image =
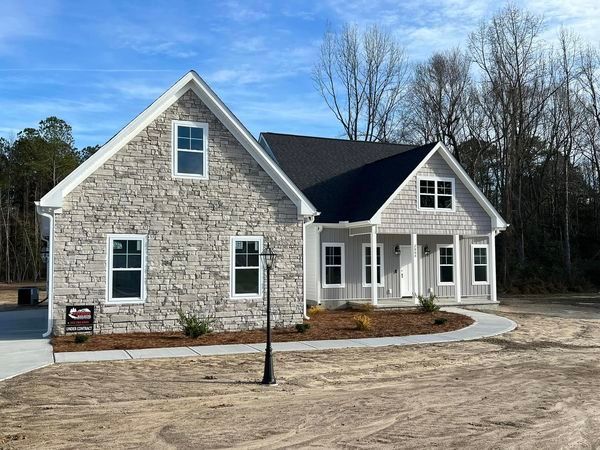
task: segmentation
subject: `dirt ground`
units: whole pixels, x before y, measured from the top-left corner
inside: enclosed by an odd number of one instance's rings
[[[275,354],[275,370],[280,385],[266,388],[256,383],[262,376],[262,355],[255,354],[181,359],[55,365],[0,383],[0,448],[8,448],[212,448],[342,448],[450,448],[599,448],[600,438],[600,321],[513,314],[504,314],[519,322],[519,328],[511,333],[482,341],[446,344]]]
[[[441,311],[430,313],[422,313],[417,310],[405,309],[401,310],[385,310],[365,311],[347,310],[325,311],[315,315],[307,322],[311,327],[303,333],[299,333],[294,327],[273,329],[273,342],[288,342],[292,341],[399,336],[445,332],[463,328],[473,323],[472,319],[464,315]],[[76,343],[73,335],[53,337],[52,342],[55,352],[118,349],[135,349],[184,346],[250,343],[265,342],[265,330],[251,330],[247,331],[210,333],[194,339],[184,336],[182,332],[148,333],[133,333],[92,335],[86,343]],[[359,315],[367,315],[372,322],[368,330],[357,330],[353,318]],[[444,324],[435,324],[435,319],[445,319]]]

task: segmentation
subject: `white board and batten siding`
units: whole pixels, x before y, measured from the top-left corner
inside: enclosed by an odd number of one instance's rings
[[[312,240],[308,247],[313,248],[315,253],[307,253],[310,269],[307,274],[307,298],[314,301],[368,299],[372,296],[370,287],[362,287],[362,251],[363,243],[370,243],[370,235],[351,236],[348,229],[338,228],[325,228],[319,233],[315,227],[309,234]],[[452,236],[420,235],[417,241],[419,252],[419,293],[428,294],[430,287],[437,297],[453,297],[455,292],[453,285],[438,285],[439,270],[437,260],[438,244],[452,244]],[[400,297],[400,261],[394,250],[397,245],[406,246],[410,245],[410,235],[378,234],[377,239],[378,244],[383,244],[384,256],[383,260],[384,286],[378,288],[379,299]],[[343,243],[345,250],[344,266],[345,276],[345,287],[323,288],[320,282],[321,259],[319,255],[322,243]],[[472,275],[472,244],[488,244],[488,237],[460,237],[461,284],[461,296],[466,297],[488,297],[490,293],[489,284],[473,284]],[[427,247],[431,253],[426,257],[423,250]]]
[[[491,233],[491,218],[456,175],[439,153],[435,153],[418,172],[416,177],[412,177],[387,207],[381,212],[381,223],[378,227],[378,233],[395,233],[404,234],[409,233],[426,234],[430,235],[435,234],[483,235]],[[417,190],[417,180],[420,177],[454,178],[455,188],[455,211],[431,210],[420,210],[417,206],[418,199]]]

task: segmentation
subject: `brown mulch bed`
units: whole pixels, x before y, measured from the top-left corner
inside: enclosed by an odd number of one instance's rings
[[[473,323],[472,319],[463,315],[447,312],[422,313],[416,310],[385,310],[365,311],[348,310],[326,311],[316,315],[309,320],[310,327],[305,333],[299,333],[294,327],[286,328],[277,328],[273,330],[273,341],[278,342],[335,339],[400,336],[446,332],[463,328]],[[195,339],[186,337],[181,332],[137,333],[93,335],[86,343],[75,343],[73,335],[53,337],[52,342],[55,352],[121,349],[134,349],[168,347],[228,344],[257,343],[265,342],[265,330],[252,330],[250,331],[224,332],[214,332]],[[356,329],[353,319],[357,314],[366,314],[371,317],[372,325],[370,330],[361,331]],[[447,318],[446,323],[438,325],[434,324],[435,318]]]

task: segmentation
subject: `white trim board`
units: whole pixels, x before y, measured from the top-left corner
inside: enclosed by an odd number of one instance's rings
[[[442,157],[490,217],[492,222],[492,228],[503,230],[509,226],[469,176],[464,169],[442,143],[438,142],[435,146],[383,204],[368,222],[376,224],[381,224],[381,214],[397,196],[404,187],[412,180],[435,153],[439,151]]]
[[[191,89],[209,109],[223,124],[295,204],[300,215],[311,216],[319,214],[311,203],[267,154],[250,133],[193,69],[186,74],[147,108],[107,142],[93,155],[59,183],[39,201],[39,206],[60,208],[63,204],[64,198],[122,148],[184,94]]]

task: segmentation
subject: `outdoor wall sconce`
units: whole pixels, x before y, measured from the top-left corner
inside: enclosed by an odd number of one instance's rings
[[[427,246],[425,246],[423,250],[423,252],[425,256],[429,256],[431,252],[430,251],[429,247]]]
[[[399,244],[397,244],[394,249],[395,255],[400,255],[401,253],[401,249]]]

